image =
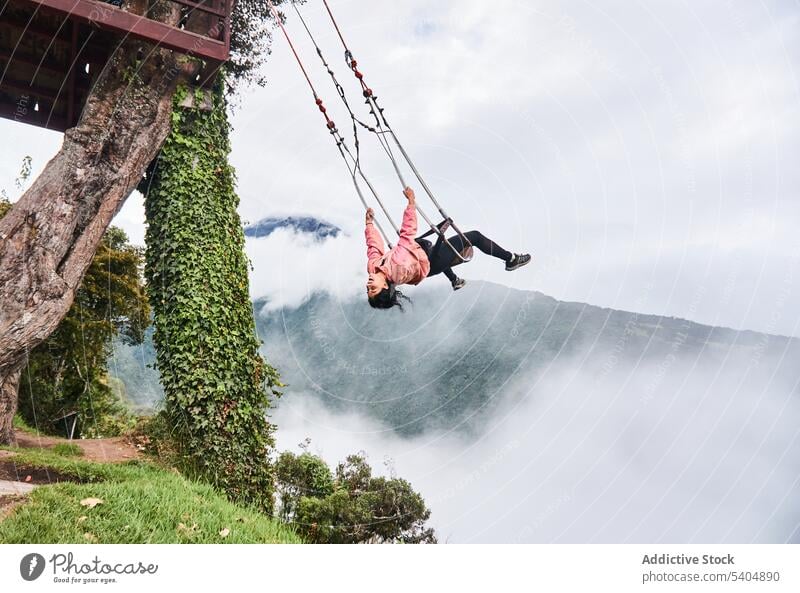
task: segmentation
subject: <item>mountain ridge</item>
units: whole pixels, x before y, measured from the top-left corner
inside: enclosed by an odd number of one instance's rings
[[[283,400],[293,397],[315,397],[332,411],[361,413],[382,422],[400,435],[414,435],[434,428],[480,433],[491,414],[503,405],[526,395],[520,393],[560,367],[576,367],[602,379],[609,369],[654,365],[654,376],[665,373],[681,359],[704,367],[719,368],[755,361],[800,358],[800,339],[701,324],[684,319],[624,311],[582,303],[561,301],[537,291],[524,291],[494,283],[473,281],[469,289],[455,293],[443,285],[417,292],[405,312],[372,310],[363,299],[339,300],[326,293],[316,293],[297,307],[264,312],[264,298],[253,301],[258,332],[266,359],[280,370],[283,382],[289,385]],[[129,365],[131,372],[120,380],[130,388],[143,385],[141,376],[134,382],[136,365]],[[140,346],[140,359],[143,363],[152,346]],[[779,364],[781,374],[794,376],[785,364]],[[127,356],[115,347],[116,356]]]

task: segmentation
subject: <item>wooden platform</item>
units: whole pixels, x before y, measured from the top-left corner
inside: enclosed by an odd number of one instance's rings
[[[114,47],[127,36],[145,40],[169,49],[201,58],[206,62],[206,71],[213,70],[228,59],[230,42],[230,14],[233,0],[167,0],[179,6],[184,17],[177,28],[97,0],[9,0],[0,10],[0,117],[59,131],[63,131],[76,123],[95,76],[101,71]]]

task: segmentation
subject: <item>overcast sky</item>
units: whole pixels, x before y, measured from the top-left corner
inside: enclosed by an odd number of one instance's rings
[[[446,208],[463,228],[478,228],[512,251],[531,251],[535,265],[510,275],[485,258],[470,264],[459,274],[544,292],[560,299],[687,318],[707,323],[800,336],[800,233],[800,76],[800,4],[796,1],[630,1],[570,2],[444,0],[393,2],[334,0],[330,3],[369,83],[378,94],[389,119]],[[267,69],[268,87],[243,91],[233,119],[233,163],[237,167],[243,219],[252,222],[269,215],[311,214],[341,225],[348,235],[319,246],[285,232],[248,244],[256,267],[252,291],[290,305],[320,286],[346,296],[363,293],[362,212],[346,171],[283,38],[276,36]],[[1,120],[0,186],[11,190],[20,158],[29,153],[38,172],[59,147],[60,135]],[[341,48],[319,1],[310,0],[303,10],[356,107],[362,108],[355,82],[344,67]],[[292,12],[287,24],[310,68],[315,83],[342,131],[350,132],[349,120]],[[399,183],[374,140],[362,135],[366,171],[399,216],[403,206]],[[133,196],[116,220],[139,243],[144,235],[141,197]]]

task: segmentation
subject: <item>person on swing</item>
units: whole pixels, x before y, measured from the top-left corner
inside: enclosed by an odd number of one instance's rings
[[[367,263],[368,279],[366,285],[369,305],[375,308],[386,309],[401,305],[399,299],[404,297],[395,287],[402,284],[418,285],[425,278],[444,272],[455,291],[465,286],[465,280],[458,278],[451,268],[455,255],[452,249],[445,244],[441,237],[433,247],[428,240],[415,238],[417,231],[417,216],[414,191],[407,186],[403,192],[409,202],[404,212],[397,245],[387,252],[382,237],[373,223],[374,212],[370,207],[366,213],[366,225]],[[470,243],[484,253],[504,261],[506,271],[513,271],[529,263],[531,259],[530,254],[514,254],[503,249],[476,230],[463,233]],[[460,253],[466,246],[460,235],[447,238],[453,247]]]

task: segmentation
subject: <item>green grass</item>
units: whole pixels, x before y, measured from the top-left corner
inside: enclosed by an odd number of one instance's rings
[[[17,414],[13,417],[13,422],[12,424],[14,428],[21,430],[25,432],[36,434],[38,431],[32,427],[27,424],[24,420],[21,415]]]
[[[73,443],[59,443],[54,445],[51,450],[56,454],[67,457],[83,456],[83,452],[81,448],[77,445]]]
[[[9,449],[17,454],[13,458],[17,463],[38,467],[46,467],[77,478],[87,483],[62,483],[38,487],[29,496],[29,500],[14,510],[11,515],[0,523],[0,543],[177,543],[301,543],[300,539],[290,528],[256,511],[232,504],[220,493],[207,485],[191,481],[174,472],[146,462],[136,461],[120,464],[95,463],[62,456],[48,451]],[[104,502],[90,509],[79,502],[87,498],[99,498]],[[225,529],[229,530],[228,537],[222,537],[219,532]]]

